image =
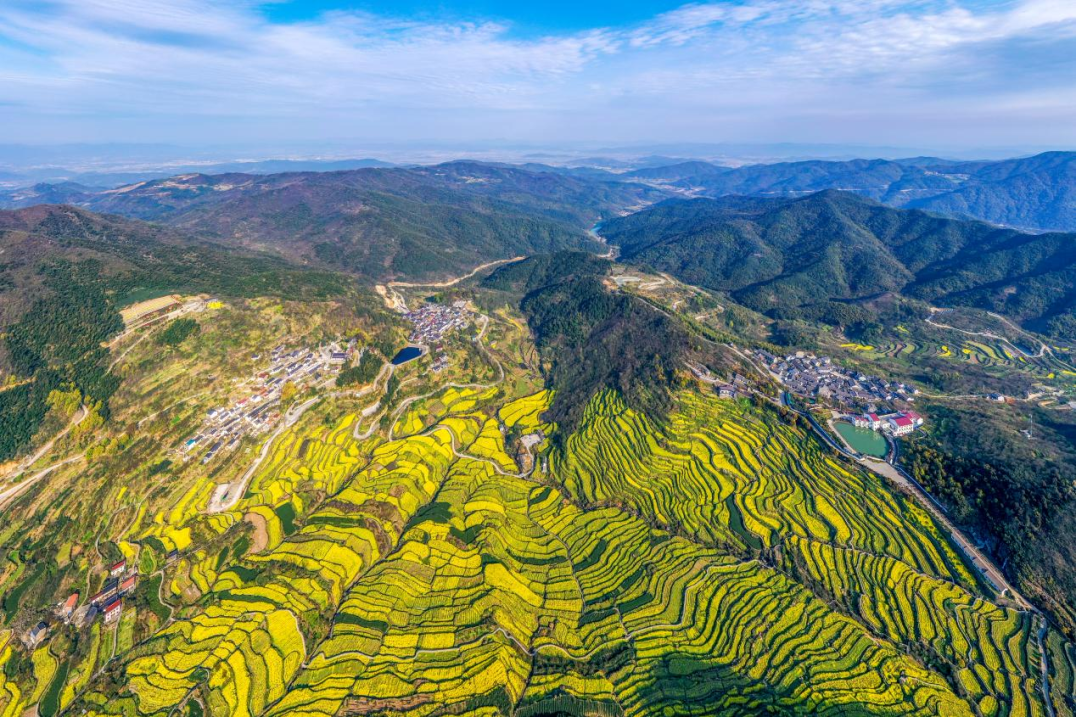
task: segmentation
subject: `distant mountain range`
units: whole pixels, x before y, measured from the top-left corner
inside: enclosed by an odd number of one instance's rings
[[[304,171],[336,171],[366,168],[379,168],[395,166],[391,163],[369,158],[338,160],[298,160],[278,159],[218,162],[184,162],[162,163],[155,166],[151,161],[138,169],[101,168],[97,169],[71,169],[60,166],[9,169],[0,173],[0,183],[15,188],[7,192],[17,192],[31,186],[46,183],[65,183],[70,182],[96,188],[106,188],[189,173],[219,174],[236,172],[258,174]]]
[[[718,197],[733,195],[770,196],[798,196],[828,189],[837,189],[863,195],[892,206],[923,209],[952,216],[984,220],[995,224],[1033,231],[1076,231],[1076,152],[1050,152],[1026,158],[997,161],[961,162],[929,157],[896,160],[806,161],[727,168],[703,162],[688,162],[630,172],[624,177],[700,196]]]
[[[853,192],[893,206],[920,209],[1031,231],[1076,231],[1076,152],[1051,152],[1025,158],[990,161],[959,161],[926,156],[900,159],[811,160],[730,167],[699,160],[680,160],[668,157],[643,157],[634,162],[615,162],[594,158],[553,165],[534,162],[518,165],[464,161],[426,167],[394,169],[430,180],[450,174],[445,168],[457,165],[486,181],[503,185],[512,170],[592,182],[588,187],[608,196],[607,183],[638,183],[650,186],[650,193],[642,196],[647,202],[674,194],[713,197],[737,195],[760,196],[799,196],[829,189]],[[244,174],[257,175],[303,172],[344,172],[361,169],[389,169],[393,166],[377,160],[274,160],[203,165],[192,170],[48,175],[45,182],[0,192],[0,207],[17,208],[39,203],[69,203],[94,208],[116,203],[123,214],[127,203],[110,201],[102,188],[131,191],[126,185],[135,184],[141,194],[173,182],[215,181],[190,179],[192,175]],[[375,174],[359,175],[370,186],[393,185],[399,175],[390,172],[381,178]],[[578,194],[578,186],[565,191]],[[344,183],[357,178],[335,179]],[[590,202],[572,202],[583,207]],[[51,182],[54,177],[67,181]]]
[[[295,266],[341,271],[371,280],[446,278],[491,260],[574,249],[602,251],[589,229],[604,221],[603,236],[621,246],[623,258],[672,272],[692,283],[728,291],[747,306],[763,311],[896,292],[935,303],[972,305],[1002,311],[1038,329],[1068,334],[1076,324],[1076,235],[1056,233],[1027,234],[993,225],[1023,226],[1042,232],[1055,225],[1076,230],[1073,188],[1076,177],[1076,153],[1051,153],[1029,158],[996,162],[957,162],[929,157],[895,160],[816,161],[728,168],[694,160],[618,173],[587,167],[516,166],[465,161],[413,168],[392,167],[323,172],[188,174],[105,189],[67,183],[34,186],[0,197],[7,205],[64,204],[166,226],[201,242],[276,254]],[[931,212],[987,219],[991,224],[942,218]],[[685,202],[676,198],[700,194],[708,197]],[[930,211],[900,211],[893,206]]]
[[[830,190],[798,198],[763,198],[735,197],[668,202],[603,225],[602,236],[621,248],[621,260],[648,265],[694,284],[730,293],[738,302],[772,315],[788,308],[867,298],[894,291],[938,305],[966,305],[1002,312],[1035,328],[1070,335],[1076,327],[1076,235],[1063,233],[1026,234],[980,222],[949,219],[918,210],[895,209],[852,193]]]
[[[374,279],[446,277],[490,260],[567,249],[596,249],[600,246],[587,232],[595,222],[632,211],[665,198],[669,193],[636,183],[591,180],[568,173],[528,171],[513,167],[467,162],[456,162],[429,167],[272,174],[190,174],[102,190],[71,184],[41,186],[8,194],[8,204],[66,203],[100,212],[164,224],[222,244],[275,252],[303,265],[342,270]]]

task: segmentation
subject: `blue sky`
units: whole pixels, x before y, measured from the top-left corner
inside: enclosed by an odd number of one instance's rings
[[[488,20],[505,21],[511,24],[510,31],[518,36],[533,36],[539,33],[583,30],[596,27],[641,23],[661,13],[676,9],[685,3],[649,0],[630,2],[607,0],[552,0],[508,3],[494,0],[475,0],[468,2],[428,2],[424,0],[393,0],[359,3],[336,0],[316,0],[311,2],[296,1],[272,3],[262,6],[262,12],[273,21],[288,22],[313,19],[326,12],[356,10],[376,14],[402,16],[436,22]]]
[[[518,143],[541,144],[659,142],[822,142],[934,148],[1076,148],[1076,2],[1069,0],[738,0],[731,2],[531,2],[380,0],[376,2],[216,0],[3,0],[0,4],[0,121],[6,142],[45,143],[69,142],[278,143],[344,139],[371,143]]]

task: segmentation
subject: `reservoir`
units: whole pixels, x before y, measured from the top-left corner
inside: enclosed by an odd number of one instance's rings
[[[407,346],[399,351],[391,361],[392,364],[396,366],[403,364],[420,356],[422,352],[420,348],[413,346]]]
[[[835,421],[833,425],[836,430],[855,451],[867,455],[884,458],[888,450],[886,439],[878,432],[865,428],[858,428],[844,421]]]

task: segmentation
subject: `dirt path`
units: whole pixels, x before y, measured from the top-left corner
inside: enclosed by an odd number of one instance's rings
[[[406,303],[401,295],[394,290],[398,288],[419,288],[423,287],[436,288],[444,288],[452,286],[472,277],[487,269],[505,264],[517,262],[527,258],[524,254],[515,257],[488,262],[478,266],[466,274],[447,280],[439,282],[413,282],[391,281],[383,285],[375,285],[375,290],[384,300],[390,309],[404,312],[408,311]]]
[[[63,430],[47,442],[36,452],[22,462],[19,470],[10,478],[13,480],[19,476],[48,452],[56,442],[64,437],[87,417],[89,412],[85,405],[80,405],[72,419]]]
[[[30,477],[15,485],[8,488],[0,493],[0,508],[5,507],[8,503],[34,484],[48,475],[58,468],[78,460],[82,459],[84,454],[80,453],[45,468]]]
[[[446,281],[425,283],[419,282],[402,282],[394,281],[386,283],[388,287],[421,287],[444,288],[452,286],[472,277],[484,270],[490,268],[504,264],[517,262],[526,258],[526,256],[523,255],[510,258],[497,260],[485,263],[475,268],[467,274]]]
[[[89,414],[88,410],[83,404],[78,410],[72,419],[63,430],[47,442],[32,455],[22,461],[18,470],[8,478],[8,482],[13,482],[20,478],[30,467],[48,453],[57,442],[65,436],[84,420]],[[25,480],[0,491],[0,507],[4,506],[31,486],[58,468],[81,458],[85,455],[81,453],[46,467]]]

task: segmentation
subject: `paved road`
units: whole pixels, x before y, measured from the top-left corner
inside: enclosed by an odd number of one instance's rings
[[[209,505],[206,510],[207,513],[215,513],[230,509],[246,491],[248,485],[257,469],[268,455],[269,451],[276,439],[286,430],[296,423],[305,411],[321,400],[322,396],[316,396],[297,406],[294,406],[287,411],[276,431],[266,440],[257,458],[250,466],[244,475],[237,481],[218,486],[210,500]]]

